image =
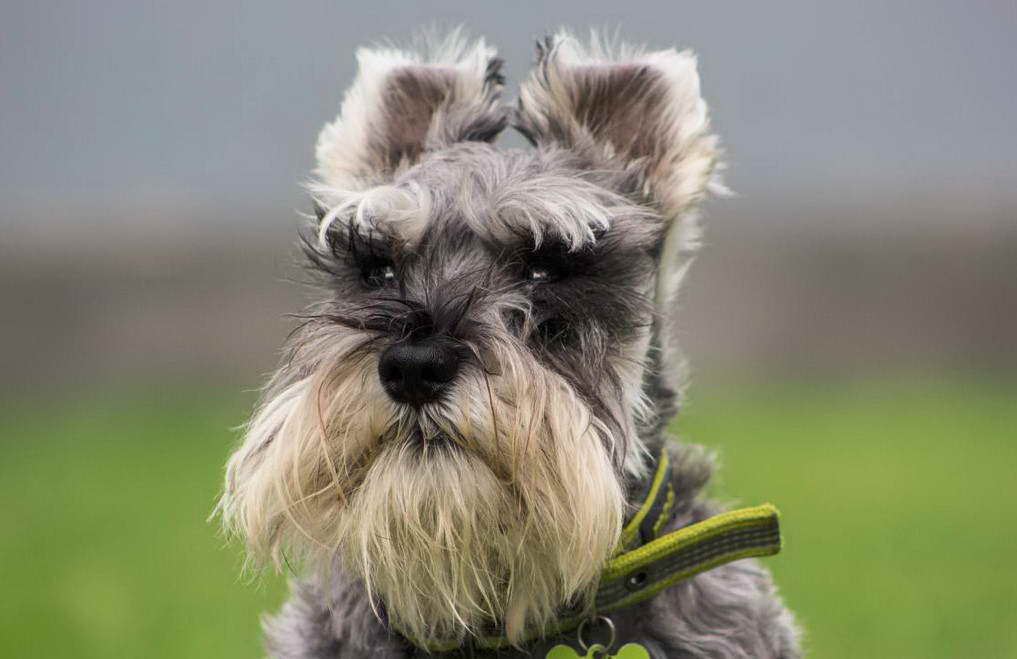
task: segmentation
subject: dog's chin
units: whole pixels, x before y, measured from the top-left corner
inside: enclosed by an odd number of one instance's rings
[[[448,435],[416,433],[405,442],[387,444],[379,453],[337,521],[338,556],[345,571],[362,580],[374,601],[382,600],[393,625],[420,642],[460,640],[466,635],[480,633],[500,620],[509,638],[520,638],[525,629],[543,626],[566,604],[590,596],[590,587],[612,548],[616,533],[615,502],[603,497],[563,496],[550,490],[542,476],[539,488],[524,476],[506,480],[489,462]]]

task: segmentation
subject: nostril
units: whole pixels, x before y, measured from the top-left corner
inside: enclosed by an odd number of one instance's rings
[[[434,361],[428,363],[423,367],[421,375],[424,380],[439,383],[446,383],[452,380],[455,376],[458,370],[458,356],[453,352],[441,351],[441,354],[435,355]]]
[[[399,379],[401,376],[400,370],[396,362],[390,359],[382,359],[379,363],[379,372],[380,378],[384,381],[391,381]]]
[[[431,366],[426,366],[422,372],[422,378],[428,381],[441,382],[446,380],[439,374],[439,369]]]

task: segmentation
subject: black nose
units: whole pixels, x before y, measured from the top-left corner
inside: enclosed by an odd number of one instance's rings
[[[458,372],[461,360],[458,351],[453,346],[431,339],[412,343],[403,343],[392,345],[383,352],[379,361],[379,376],[385,390],[395,401],[419,405],[435,400],[450,383]]]

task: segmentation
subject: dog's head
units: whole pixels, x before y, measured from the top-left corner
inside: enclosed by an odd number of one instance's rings
[[[482,41],[470,44],[455,36],[419,55],[395,50],[362,50],[359,73],[337,118],[320,133],[313,195],[319,211],[304,240],[307,260],[325,288],[325,298],[308,312],[228,468],[221,510],[229,528],[245,537],[253,554],[276,559],[293,554],[312,566],[339,565],[383,601],[392,621],[419,640],[455,639],[500,620],[511,639],[550,620],[563,605],[585,599],[615,547],[626,507],[625,485],[643,475],[646,448],[640,438],[662,410],[647,390],[665,391],[655,373],[675,367],[666,314],[696,240],[694,210],[713,180],[717,158],[692,54],[583,47],[564,33],[541,43],[537,68],[523,86],[515,113],[500,103],[501,63]],[[499,151],[490,144],[510,122],[536,147],[522,151]]]

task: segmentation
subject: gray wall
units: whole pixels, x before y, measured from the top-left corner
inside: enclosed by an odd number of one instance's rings
[[[699,53],[705,93],[730,156],[729,182],[740,197],[711,203],[709,243],[686,295],[687,341],[700,370],[762,372],[864,372],[919,368],[1014,369],[1017,328],[1017,177],[1013,117],[1017,102],[1017,9],[1012,2],[578,2],[531,3],[401,2],[113,2],[0,3],[0,302],[0,359],[12,382],[48,387],[211,372],[246,381],[270,365],[287,323],[279,316],[301,302],[297,290],[281,284],[297,210],[308,207],[298,185],[309,170],[315,133],[334,113],[352,73],[356,45],[384,37],[402,38],[425,23],[466,24],[502,49],[511,85],[528,70],[534,38],[559,25],[618,28],[626,40],[694,48]]]

